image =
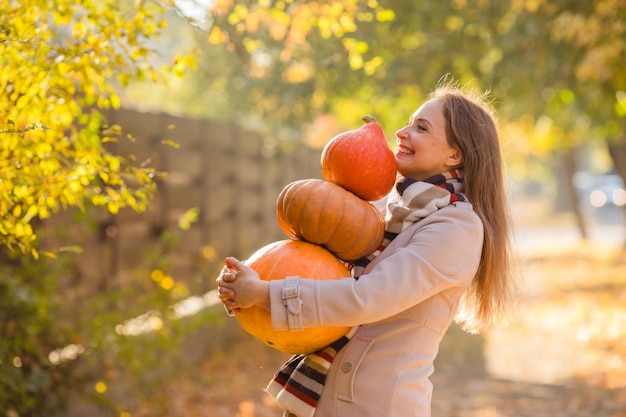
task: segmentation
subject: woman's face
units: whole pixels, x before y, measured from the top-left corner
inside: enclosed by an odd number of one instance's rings
[[[445,127],[446,123],[441,102],[434,100],[425,102],[411,117],[409,124],[396,132],[398,148],[395,154],[398,172],[404,176],[419,180],[423,180],[456,167],[462,162],[460,152],[448,144]]]

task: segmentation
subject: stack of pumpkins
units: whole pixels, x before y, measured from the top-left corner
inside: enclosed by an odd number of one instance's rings
[[[396,164],[394,155],[387,143],[381,126],[370,116],[365,116],[361,128],[340,133],[329,141],[323,149],[321,157],[321,168],[324,179],[305,179],[290,183],[281,192],[277,200],[277,218],[280,227],[290,239],[274,242],[256,251],[245,263],[254,270],[265,280],[282,279],[289,275],[317,279],[337,279],[349,276],[345,263],[372,254],[384,240],[384,217],[370,202],[380,199],[390,191],[396,179]],[[345,327],[323,327],[294,332],[272,330],[270,312],[257,306],[236,310],[235,316],[242,328],[269,346],[284,352],[293,354],[308,353],[321,349],[344,335],[350,329]]]

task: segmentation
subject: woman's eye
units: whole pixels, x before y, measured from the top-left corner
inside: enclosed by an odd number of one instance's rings
[[[416,128],[419,131],[426,131],[426,128],[425,127],[421,125],[417,125]]]

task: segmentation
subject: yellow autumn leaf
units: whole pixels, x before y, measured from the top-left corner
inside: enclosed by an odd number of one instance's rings
[[[84,37],[87,31],[87,27],[86,26],[83,22],[79,21],[74,24],[72,30],[72,37],[76,38],[80,38]]]
[[[217,45],[223,43],[225,39],[225,37],[223,33],[219,27],[217,26],[213,26],[213,27],[209,33],[208,38],[209,43],[213,45]]]
[[[102,394],[106,392],[108,388],[107,384],[106,383],[102,381],[98,381],[94,386],[95,391],[100,394]]]

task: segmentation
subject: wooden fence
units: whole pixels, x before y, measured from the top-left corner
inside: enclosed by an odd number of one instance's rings
[[[214,276],[198,276],[207,272],[207,265],[213,263],[218,268],[227,254],[244,258],[265,244],[286,238],[277,225],[275,202],[283,187],[294,180],[308,178],[321,178],[320,150],[301,145],[294,146],[292,152],[279,154],[269,148],[261,135],[229,124],[120,109],[107,115],[109,122],[120,126],[137,141],[118,141],[112,151],[123,156],[133,154],[139,163],[146,161],[158,170],[168,172],[168,179],[160,183],[150,210],[141,214],[125,208],[116,216],[105,213],[98,215],[94,229],[71,229],[72,241],[83,248],[84,252],[77,257],[77,270],[71,287],[80,294],[89,295],[101,288],[109,288],[130,283],[138,279],[137,271],[147,272],[144,265],[167,259],[168,271],[174,279],[182,281],[194,292],[206,291],[214,286]],[[190,208],[199,208],[199,220],[185,232],[177,227],[178,218]],[[165,231],[176,236],[178,243],[166,248],[161,236]],[[162,145],[168,139],[179,144],[178,148]],[[67,216],[60,218],[66,227],[71,227]]]

